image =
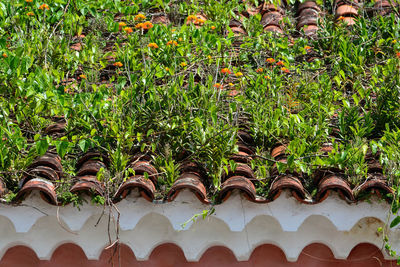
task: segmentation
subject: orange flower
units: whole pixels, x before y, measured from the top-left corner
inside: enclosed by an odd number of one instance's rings
[[[153,24],[149,21],[147,21],[143,23],[143,29],[148,30],[152,28],[153,28]]]
[[[224,86],[219,83],[217,83],[213,85],[215,86],[213,87],[217,88],[222,89],[223,87]]]
[[[7,58],[9,56],[5,53],[2,54],[3,58]]]
[[[205,20],[203,19],[196,18],[196,21],[195,19],[194,24],[199,25],[203,25],[205,22]]]
[[[279,61],[275,64],[277,64],[277,66],[284,66],[284,62],[283,61]]]
[[[262,73],[263,72],[263,68],[259,68],[255,71],[258,73]]]
[[[146,19],[146,16],[142,14],[137,14],[139,15],[136,15],[134,19],[135,21],[144,20]]]
[[[214,30],[217,28],[215,26],[211,26],[211,29]]]
[[[118,24],[120,28],[127,26],[128,25],[124,22],[119,22]]]
[[[140,29],[143,28],[143,23],[138,23],[135,27],[136,29]]]
[[[282,67],[281,70],[282,71],[286,73],[290,73],[290,70],[285,67]]]
[[[34,13],[33,12],[29,12],[25,15],[30,16],[34,16]]]
[[[113,65],[117,67],[121,67],[124,65],[120,62],[115,62]]]
[[[34,1],[32,0],[24,0],[28,3],[32,3]]]
[[[399,58],[400,58],[400,52],[396,52],[396,57]]]
[[[263,77],[266,78],[264,79],[271,80],[271,77],[267,75]]]
[[[221,73],[226,74],[231,74],[232,72],[227,68],[223,68],[222,70],[221,68]]]
[[[178,38],[178,41],[181,42],[183,41],[183,38]]]
[[[79,77],[82,79],[86,79],[87,78],[85,74],[81,74]]]
[[[339,16],[337,20],[341,21],[339,20],[342,20],[346,19],[342,16],[340,16],[340,18]]]
[[[168,46],[172,45],[176,46],[179,44],[175,41],[169,40],[171,41],[169,41],[165,44]]]
[[[160,47],[155,43],[149,43],[148,46],[150,48],[156,49]]]
[[[43,9],[49,10],[49,6],[47,4],[43,4],[40,6],[39,7],[40,10],[45,10]]]
[[[165,67],[165,70],[167,71],[171,70],[167,67]]]
[[[187,63],[186,62],[182,62],[181,64],[180,62],[181,67],[183,67],[187,66]]]
[[[125,26],[124,31],[128,34],[133,32],[133,29],[130,27],[126,27]]]
[[[311,47],[307,45],[307,46],[304,47],[304,48],[306,51],[311,50],[312,47]]]
[[[189,22],[194,21],[198,18],[194,15],[190,15],[187,17],[187,21]]]
[[[266,62],[271,64],[275,62],[275,59],[271,58],[267,58],[266,61]]]
[[[239,77],[243,76],[243,73],[242,72],[239,72],[235,73],[236,78],[237,77]]]

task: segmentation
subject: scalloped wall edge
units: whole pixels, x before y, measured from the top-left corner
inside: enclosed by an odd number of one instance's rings
[[[257,204],[248,201],[239,194],[234,194],[229,201],[215,207],[215,212],[204,219],[198,219],[194,222],[190,221],[194,214],[199,213],[210,207],[203,204],[190,192],[182,192],[175,201],[165,204],[154,204],[139,198],[129,197],[117,204],[121,214],[119,225],[120,229],[120,242],[130,247],[138,260],[146,260],[154,249],[161,244],[172,243],[180,247],[188,261],[198,261],[206,250],[215,246],[223,246],[231,250],[239,261],[248,260],[255,248],[264,244],[271,244],[281,248],[289,261],[296,261],[304,247],[316,242],[328,246],[337,259],[346,259],[353,248],[360,243],[369,243],[382,248],[382,238],[377,232],[378,227],[383,226],[389,210],[389,204],[375,202],[350,205],[334,195],[318,205],[301,205],[287,194],[283,194],[274,202],[267,204]],[[57,208],[46,203],[34,193],[18,207],[0,206],[0,230],[2,234],[0,241],[0,256],[4,255],[8,248],[18,245],[23,245],[33,249],[40,259],[49,259],[56,248],[65,243],[73,243],[81,247],[89,259],[98,259],[103,249],[109,245],[108,234],[108,212],[101,217],[102,207],[86,204],[79,210],[71,205]],[[390,231],[391,240],[400,240],[400,232],[397,228]],[[109,229],[112,239],[116,239],[114,222]],[[391,245],[395,249],[400,250],[400,241]],[[187,220],[189,224],[182,228],[181,224]],[[385,252],[385,258],[391,259]]]

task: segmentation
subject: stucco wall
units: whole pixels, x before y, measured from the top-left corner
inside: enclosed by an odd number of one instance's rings
[[[275,246],[271,245],[262,245],[256,248],[248,261],[237,261],[233,253],[227,247],[213,247],[208,249],[203,255],[198,262],[187,262],[182,250],[177,246],[173,244],[163,244],[154,249],[147,261],[137,261],[130,248],[124,245],[120,245],[103,251],[99,260],[88,260],[83,251],[80,247],[74,244],[69,243],[62,245],[55,250],[50,260],[39,260],[34,251],[27,247],[23,246],[16,246],[9,249],[4,255],[0,263],[0,267],[26,267],[30,266],[53,267],[65,267],[69,266],[80,267],[126,266],[133,267],[137,266],[164,267],[185,267],[216,266],[221,267],[225,266],[244,267],[250,266],[297,267],[343,267],[396,266],[394,261],[384,260],[381,252],[376,246],[364,243],[357,246],[352,250],[349,256],[346,260],[339,260],[334,258],[332,253],[329,248],[324,245],[315,243],[304,248],[296,262],[288,262],[282,250]]]

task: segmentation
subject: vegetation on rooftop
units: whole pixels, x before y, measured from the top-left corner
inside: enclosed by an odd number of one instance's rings
[[[255,140],[257,157],[251,162],[258,176],[258,194],[265,194],[272,179],[270,173],[275,163],[269,153],[274,144],[287,144],[289,156],[286,163],[277,163],[278,172],[302,172],[306,183],[312,181],[315,171],[322,168],[340,168],[355,187],[367,179],[366,154],[380,152],[379,159],[391,184],[395,185],[399,176],[400,106],[399,96],[400,30],[396,13],[386,17],[369,16],[362,7],[356,25],[350,28],[344,23],[335,23],[331,2],[321,3],[326,13],[320,20],[320,29],[314,39],[295,32],[295,14],[297,2],[290,3],[284,22],[285,34],[281,35],[263,31],[260,14],[243,18],[243,24],[248,36],[235,36],[229,27],[229,21],[248,8],[260,4],[255,1],[157,1],[61,0],[46,2],[35,0],[8,0],[0,2],[0,171],[8,187],[16,189],[22,173],[35,157],[54,147],[63,160],[65,180],[60,182],[60,188],[67,188],[69,179],[74,176],[76,159],[90,149],[104,151],[112,161],[107,177],[115,185],[121,184],[130,157],[137,151],[151,152],[160,175],[160,188],[169,188],[179,174],[178,165],[187,158],[200,163],[207,169],[211,193],[219,190],[221,174],[232,164],[229,159],[236,151],[237,131],[242,128],[251,133]],[[64,118],[67,123],[65,136],[54,138],[44,135],[44,129],[58,118]],[[169,25],[150,23],[153,14],[166,13],[172,21]],[[320,152],[321,145],[331,143],[334,149],[326,156]],[[196,18],[195,14],[204,14],[205,20]],[[365,3],[364,8],[372,7],[372,3]]]

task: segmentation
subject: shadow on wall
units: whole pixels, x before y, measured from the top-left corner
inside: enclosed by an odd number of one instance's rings
[[[155,248],[147,261],[137,261],[133,253],[129,247],[122,244],[103,251],[99,260],[88,260],[82,249],[78,246],[71,243],[61,245],[55,250],[50,261],[39,260],[34,251],[27,247],[23,246],[16,246],[9,249],[4,255],[0,262],[0,267],[30,267],[34,266],[47,267],[95,267],[124,266],[134,267],[138,266],[143,267],[197,267],[204,266],[233,267],[261,266],[284,267],[361,267],[396,266],[395,261],[390,261],[384,260],[381,251],[376,246],[366,243],[360,244],[353,248],[347,260],[339,260],[335,259],[330,249],[326,245],[315,243],[304,248],[296,262],[288,262],[284,253],[281,249],[273,245],[262,245],[256,248],[248,261],[238,261],[232,252],[227,248],[219,246],[209,248],[202,256],[199,262],[187,262],[183,252],[176,244],[164,244]]]

